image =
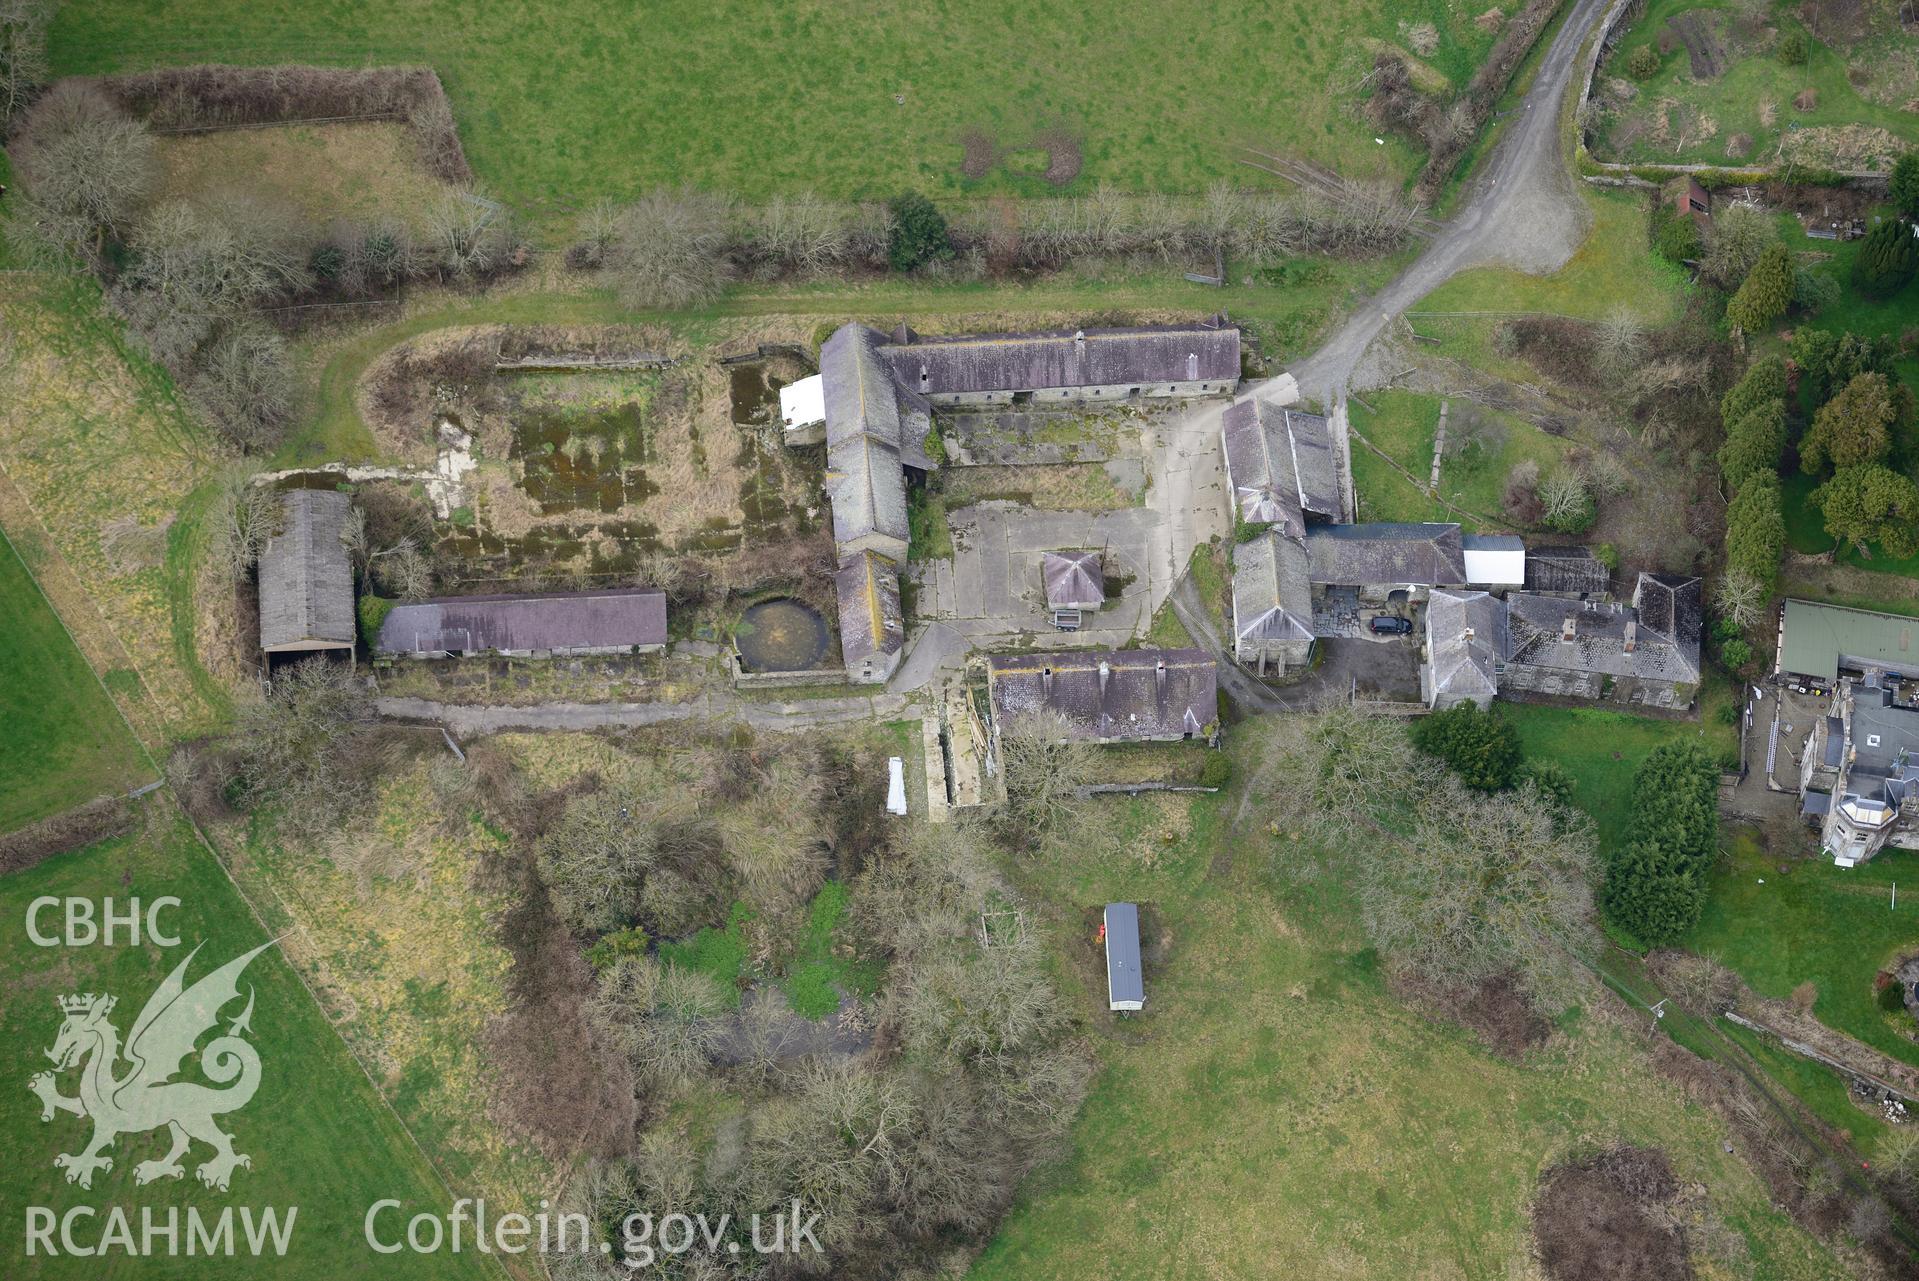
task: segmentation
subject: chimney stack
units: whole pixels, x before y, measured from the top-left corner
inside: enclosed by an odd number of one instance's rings
[[[1637,625],[1636,620],[1629,620],[1625,627],[1623,647],[1625,653],[1633,653],[1636,649],[1636,631]]]
[[[1053,684],[1053,672],[1051,666],[1047,666],[1042,669],[1042,689],[1045,696],[1050,700]]]
[[[1564,619],[1562,625],[1561,639],[1562,643],[1572,643],[1576,636],[1576,621],[1574,616],[1568,614]]]
[[[1156,660],[1156,686],[1163,690],[1165,684],[1167,668],[1163,656]]]

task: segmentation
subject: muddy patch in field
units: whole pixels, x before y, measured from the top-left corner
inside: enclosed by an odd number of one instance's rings
[[[1668,24],[1685,48],[1689,59],[1690,73],[1695,80],[1704,81],[1718,78],[1725,68],[1726,54],[1715,29],[1716,13],[1703,10],[1691,10],[1668,19]]]
[[[1550,1169],[1543,1176],[1533,1210],[1533,1228],[1543,1272],[1554,1281],[1683,1281],[1696,1275],[1687,1256],[1686,1236],[1663,1212],[1681,1190],[1663,1151],[1623,1146]]]

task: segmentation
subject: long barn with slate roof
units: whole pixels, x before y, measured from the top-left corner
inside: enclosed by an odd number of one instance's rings
[[[988,665],[988,687],[996,735],[1033,718],[1057,717],[1063,736],[1105,743],[1209,739],[1218,729],[1216,662],[1209,652],[1200,649],[1077,651],[991,656]]]
[[[1700,646],[1703,629],[1702,583],[1696,577],[1640,574],[1631,605],[1512,593],[1507,600],[1511,650],[1500,689],[1673,708],[1690,706],[1700,681]]]
[[[861,551],[844,558],[837,567],[835,582],[843,663],[850,681],[857,683],[884,683],[898,665],[904,647],[905,637],[898,568],[894,563],[874,553]]]
[[[1272,529],[1235,549],[1232,594],[1235,660],[1256,667],[1263,677],[1271,664],[1282,673],[1309,663],[1314,640],[1312,599],[1307,566],[1308,554],[1302,544]]]
[[[1240,333],[1222,315],[1202,324],[1185,326],[1156,326],[1031,333],[983,334],[923,339],[903,326],[880,352],[902,388],[943,406],[1012,404],[1216,395],[1233,391],[1240,377]]]
[[[330,490],[287,490],[281,498],[281,527],[262,549],[258,562],[261,649],[268,655],[352,649],[355,641],[355,599],[353,574],[343,536],[351,501],[346,494]]]
[[[380,656],[430,658],[491,654],[533,658],[647,653],[662,650],[668,637],[665,595],[656,588],[632,588],[533,595],[479,595],[396,604],[383,619],[375,649]]]
[[[1309,576],[1313,586],[1356,588],[1361,599],[1385,600],[1396,590],[1418,599],[1432,587],[1463,587],[1468,585],[1460,527],[1451,523],[1374,523],[1370,524],[1317,526],[1306,530],[1305,545],[1309,555]]]

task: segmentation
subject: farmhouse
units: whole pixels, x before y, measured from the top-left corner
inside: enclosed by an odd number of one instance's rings
[[[1842,670],[1862,674],[1875,670],[1919,681],[1919,619],[1798,600],[1787,599],[1782,610],[1778,671],[1830,687]]]
[[[1485,708],[1498,692],[1499,680],[1511,651],[1507,603],[1482,591],[1457,592],[1441,589],[1432,592],[1425,611],[1427,657],[1421,668],[1422,699],[1427,706],[1439,711],[1468,700]]]
[[[1274,528],[1235,548],[1232,593],[1235,661],[1256,667],[1263,677],[1271,665],[1281,673],[1308,664],[1314,639],[1312,599],[1306,546]]]
[[[476,595],[394,605],[381,624],[375,648],[381,657],[436,658],[490,654],[535,658],[648,653],[662,650],[667,639],[665,594],[651,587],[537,595]]]
[[[880,352],[900,386],[940,406],[978,406],[1216,395],[1232,392],[1240,376],[1240,333],[1222,314],[1198,325],[1118,328],[1032,333],[986,334],[924,339],[902,325]]]
[[[1820,829],[1822,848],[1839,866],[1850,867],[1869,859],[1887,845],[1919,849],[1919,685],[1874,675],[1857,680],[1845,677],[1838,682],[1828,714],[1816,721],[1803,758],[1801,782],[1802,815]]]
[[[346,494],[330,490],[295,489],[282,494],[280,528],[261,551],[258,563],[261,650],[267,655],[352,650],[355,642],[354,579],[343,536],[351,501]]]
[[[1305,531],[1309,579],[1314,588],[1353,588],[1362,600],[1385,601],[1400,592],[1408,599],[1423,599],[1432,587],[1461,587],[1469,585],[1459,525],[1450,523],[1379,523],[1318,526]]]
[[[1547,546],[1530,548],[1526,554],[1523,583],[1525,591],[1535,595],[1564,597],[1574,599],[1602,598],[1610,594],[1610,571],[1588,546]]]
[[[1105,945],[1109,991],[1109,1009],[1113,1011],[1137,1011],[1143,1009],[1143,985],[1138,908],[1134,903],[1108,903],[1105,909],[1102,932]]]
[[[1102,743],[1166,741],[1212,737],[1218,727],[1215,659],[1201,649],[1084,651],[991,656],[987,679],[995,738],[1022,723],[1056,716],[1063,735]]]
[[[1222,447],[1229,491],[1239,519],[1251,524],[1269,524],[1293,538],[1303,538],[1308,523],[1335,522],[1342,514],[1336,449],[1325,418],[1253,399],[1234,403],[1222,415]]]
[[[897,565],[874,552],[859,550],[841,560],[835,578],[843,662],[850,682],[865,684],[884,683],[897,667],[904,648],[905,634]]]
[[[1701,582],[1695,577],[1640,574],[1631,605],[1513,593],[1507,598],[1511,653],[1500,684],[1501,693],[1517,691],[1672,708],[1689,707],[1699,684],[1703,605]]]

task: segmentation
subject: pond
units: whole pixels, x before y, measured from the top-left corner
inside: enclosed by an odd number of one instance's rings
[[[744,669],[750,672],[800,671],[814,667],[824,658],[830,642],[829,628],[819,612],[793,598],[777,598],[753,604],[746,609],[735,632],[734,639]]]

